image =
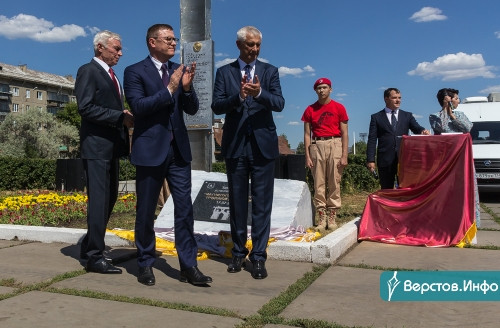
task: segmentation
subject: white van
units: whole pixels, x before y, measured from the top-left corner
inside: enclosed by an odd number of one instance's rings
[[[482,192],[500,192],[500,93],[493,93],[486,97],[470,97],[463,99],[457,110],[465,113],[471,122],[473,122],[473,126],[470,133],[473,141],[473,154],[479,191]]]

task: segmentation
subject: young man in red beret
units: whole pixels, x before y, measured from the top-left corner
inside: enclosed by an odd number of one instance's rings
[[[348,161],[348,116],[343,105],[333,100],[330,96],[333,90],[329,78],[320,78],[314,84],[314,89],[318,97],[317,101],[306,108],[302,117],[304,124],[305,165],[311,169],[314,180],[314,198],[313,202],[316,210],[315,220],[318,232],[325,229],[335,229],[337,225],[335,221],[336,211],[341,207],[340,184],[342,172]]]

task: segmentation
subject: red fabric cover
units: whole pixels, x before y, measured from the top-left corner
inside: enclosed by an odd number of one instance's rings
[[[404,136],[400,147],[399,174],[400,189],[380,190],[368,196],[364,211],[360,222],[358,239],[406,245],[421,245],[437,247],[458,245],[475,221],[475,204],[474,181],[475,177],[473,163],[471,134],[454,134],[452,135],[420,136]]]

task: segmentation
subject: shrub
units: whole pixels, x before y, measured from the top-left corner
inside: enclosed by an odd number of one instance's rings
[[[38,189],[55,189],[56,160],[43,159],[11,158],[0,158],[0,190]]]

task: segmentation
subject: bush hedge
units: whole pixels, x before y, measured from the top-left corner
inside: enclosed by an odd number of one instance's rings
[[[56,175],[56,160],[15,158],[0,158],[0,190],[48,189],[51,190],[55,189]],[[372,191],[379,187],[378,183],[366,168],[365,164],[366,160],[366,155],[357,155],[349,154],[348,165],[344,170],[341,183],[341,190],[345,193],[354,193],[358,191]],[[120,161],[120,181],[135,180],[135,167],[126,158]],[[212,171],[217,172],[226,173],[225,162],[217,162],[212,164]],[[314,184],[310,170],[306,168],[306,180],[312,192]]]
[[[56,186],[56,174],[57,160],[49,159],[8,158],[4,158],[0,157],[0,190],[15,190],[42,189],[55,190]],[[132,165],[129,160],[124,159],[120,161],[120,180],[135,180],[135,166]]]
[[[55,189],[56,160],[38,159],[12,158],[0,158],[0,190],[36,189]]]

